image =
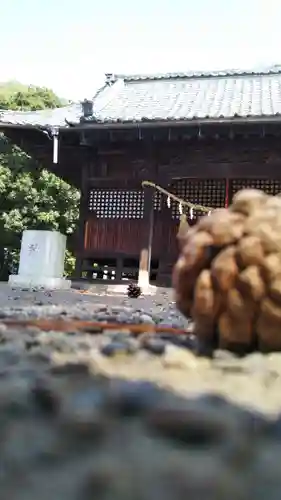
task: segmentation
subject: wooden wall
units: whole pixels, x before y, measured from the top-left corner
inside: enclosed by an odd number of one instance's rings
[[[142,236],[145,229],[145,225],[143,220],[121,220],[99,219],[91,217],[86,221],[85,230],[84,248],[87,253],[93,252],[102,256],[109,255],[113,253],[123,255],[127,255],[138,259],[142,244]],[[158,257],[161,253],[162,249],[162,227],[161,220],[158,219],[154,225],[154,231],[152,251],[153,255]]]
[[[273,194],[281,193],[281,146],[278,138],[244,138],[240,140],[197,140],[189,144],[173,144],[155,145],[152,151],[137,145],[123,149],[96,152],[88,166],[88,185],[83,248],[85,255],[126,255],[138,258],[143,242],[143,235],[145,231],[143,216],[143,192],[141,186],[141,180],[152,180],[183,198],[192,202],[213,207],[224,207],[231,199],[234,193],[243,187],[257,187]],[[179,221],[178,205],[172,203],[170,210],[165,209],[166,199],[156,195],[154,202],[154,229],[152,249],[152,258],[159,258],[166,254],[175,255],[177,251],[176,233]],[[199,211],[193,214],[197,217],[204,214]]]

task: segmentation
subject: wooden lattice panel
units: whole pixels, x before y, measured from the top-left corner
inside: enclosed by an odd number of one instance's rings
[[[155,191],[154,196],[154,210],[156,211],[160,211],[161,209],[162,196],[160,192],[159,191]]]
[[[226,184],[225,180],[191,180],[183,179],[176,182],[173,187],[173,192],[180,198],[186,201],[208,207],[217,208],[225,206],[225,200]],[[180,217],[178,204],[173,202],[171,206],[172,214],[172,218],[176,219]],[[204,212],[195,209],[193,213],[194,218],[200,216],[204,215]],[[185,208],[183,212],[188,213]]]
[[[96,189],[90,191],[89,196],[88,208],[90,212],[93,212],[97,218],[122,219],[139,219],[143,217],[144,203],[144,196],[143,191],[130,190]]]
[[[271,195],[278,195],[281,191],[281,181],[272,179],[233,179],[230,184],[230,199],[232,199],[233,195],[240,190],[248,188],[261,190]]]

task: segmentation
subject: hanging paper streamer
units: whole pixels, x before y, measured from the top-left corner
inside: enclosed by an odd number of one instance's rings
[[[209,211],[208,214],[209,217],[211,215],[211,211]]]
[[[52,130],[53,140],[53,163],[56,164],[58,163],[58,143],[59,131],[57,127],[56,127]]]
[[[191,207],[189,212],[189,216],[191,220],[192,220],[194,216],[193,215],[193,207]]]
[[[169,196],[167,199],[167,205],[169,209],[171,206],[171,200]]]
[[[183,213],[180,217],[180,222],[178,230],[177,236],[179,239],[180,240],[185,236],[187,231],[188,231],[189,227],[189,226],[186,215],[184,214]]]
[[[180,203],[179,206],[179,212],[181,216],[183,214],[183,210],[182,203]]]

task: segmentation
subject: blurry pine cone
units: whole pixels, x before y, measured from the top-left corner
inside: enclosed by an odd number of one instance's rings
[[[185,236],[181,235],[181,252],[173,273],[173,281],[178,309],[186,316],[193,318],[195,325],[195,333],[201,340],[213,343],[224,349],[247,352],[258,348],[264,351],[281,350],[281,198],[267,195],[261,191],[244,189],[235,195],[232,204],[229,208],[216,210],[208,217],[201,218],[195,226],[187,230]]]
[[[141,294],[141,289],[136,283],[130,282],[127,289],[127,294],[129,298],[138,298]]]

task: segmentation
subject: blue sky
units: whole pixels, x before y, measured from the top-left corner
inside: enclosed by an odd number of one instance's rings
[[[52,87],[59,95],[75,99],[90,97],[102,83],[104,72],[143,73],[254,67],[281,63],[281,0],[142,0],[138,2],[129,0],[0,0],[1,23],[0,38],[1,54],[0,81],[15,79],[19,81]]]

